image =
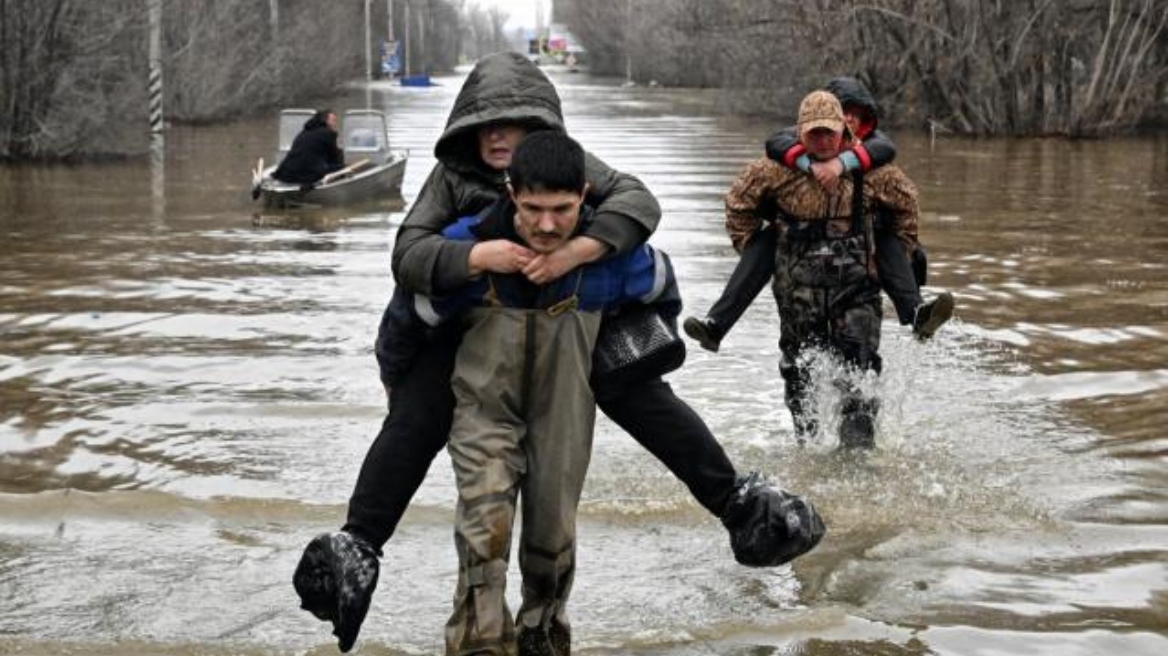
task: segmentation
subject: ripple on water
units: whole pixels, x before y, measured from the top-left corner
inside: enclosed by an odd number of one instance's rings
[[[865,458],[840,457],[830,432],[801,446],[795,439],[777,375],[777,320],[769,297],[755,304],[715,356],[696,349],[671,382],[707,421],[741,470],[757,469],[816,503],[830,526],[822,545],[790,567],[756,571],[733,564],[724,532],[666,469],[602,418],[582,509],[578,573],[571,611],[579,646],[593,654],[681,656],[1029,653],[1165,653],[1163,460],[1163,242],[1141,193],[1113,195],[1114,161],[1153,160],[1154,139],[1123,143],[1121,159],[1105,143],[953,142],[936,151],[905,133],[901,157],[921,186],[936,283],[957,292],[960,318],[923,346],[890,321],[884,325],[885,373],[870,384],[883,401],[878,451]],[[327,628],[298,609],[287,581],[309,536],[339,526],[357,468],[379,425],[384,401],[368,350],[390,287],[388,249],[401,211],[363,208],[359,217],[253,217],[245,200],[205,190],[240,190],[240,151],[267,152],[270,125],[252,121],[229,126],[175,127],[187,140],[160,218],[143,198],[141,166],[69,167],[43,173],[56,193],[25,201],[0,246],[7,275],[0,285],[0,491],[0,560],[5,646],[36,653],[144,654],[336,652]],[[724,191],[774,125],[715,115],[715,92],[642,90],[564,81],[568,124],[583,144],[617,169],[643,175],[665,212],[655,240],[672,254],[691,314],[708,308],[736,263],[721,228]],[[437,653],[457,570],[450,525],[456,495],[448,461],[441,454],[383,558],[382,582],[358,647],[378,654]],[[413,149],[406,179],[407,197],[416,194],[434,161],[431,152],[460,80],[424,91],[377,85],[372,95],[393,113],[393,139]],[[1101,233],[1087,217],[1118,208],[1132,219]],[[1122,182],[1154,190],[1154,165]],[[839,401],[825,385],[824,409]]]

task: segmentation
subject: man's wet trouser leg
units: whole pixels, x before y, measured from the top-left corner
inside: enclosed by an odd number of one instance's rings
[[[515,622],[505,600],[506,576],[510,554],[511,537],[521,483],[528,469],[522,443],[526,421],[513,390],[522,394],[523,362],[514,355],[514,345],[500,338],[499,351],[511,354],[510,358],[496,357],[488,346],[505,330],[522,336],[525,332],[521,313],[500,312],[495,320],[482,322],[468,330],[458,354],[452,385],[457,404],[448,447],[458,489],[455,522],[455,545],[459,560],[459,572],[452,613],[445,627],[446,656],[488,655],[493,656],[516,656]]]
[[[523,524],[518,550],[523,582],[522,604],[516,617],[519,656],[568,656],[570,652],[570,628],[566,608],[574,578],[575,568],[577,511],[590,459],[596,407],[588,380],[591,358],[591,343],[582,347],[557,349],[556,353],[542,353],[543,361],[536,363],[536,370],[552,373],[539,380],[541,402],[531,404],[524,444],[528,466],[521,493]],[[570,330],[572,337],[555,339],[555,343],[584,336]]]
[[[898,239],[895,233],[889,230],[879,230],[874,233],[876,245],[876,259],[881,286],[895,307],[900,325],[912,325],[917,307],[923,302],[917,280],[912,268],[911,258],[903,242]]]
[[[715,302],[707,315],[713,335],[720,341],[741,317],[761,292],[769,284],[774,273],[776,230],[773,222],[752,237],[744,247],[739,260],[732,273],[721,295]]]
[[[832,346],[854,370],[856,375],[869,371],[879,374],[882,369],[882,359],[878,352],[882,315],[879,298],[875,298],[849,307],[838,322],[832,338]],[[866,391],[850,380],[844,380],[839,384],[843,397],[841,405],[840,445],[845,448],[871,448],[875,446],[875,424],[880,401],[871,393]]]
[[[878,290],[869,283],[856,292],[845,294],[838,288],[777,287],[780,315],[780,372],[785,384],[785,401],[792,414],[797,436],[802,438],[813,434],[817,428],[815,401],[812,396],[811,374],[802,350],[811,347],[819,347],[836,356],[859,372],[868,371],[880,372],[882,362],[878,353],[882,313]],[[834,382],[843,395],[841,403],[840,445],[846,448],[874,446],[875,424],[878,401],[853,380],[842,378]],[[842,301],[834,306],[832,299]]]
[[[791,349],[790,352],[784,350],[781,356],[779,366],[780,375],[784,381],[784,400],[792,415],[796,437],[801,440],[812,438],[818,433],[818,420],[812,404],[809,398],[809,382],[807,378],[808,374],[805,367],[797,364],[798,350]]]
[[[674,393],[670,385],[659,377],[650,380],[633,382],[625,385],[594,388],[597,404],[600,410],[658,459],[679,479],[683,482],[698,501],[715,516],[720,516],[730,495],[734,490],[736,471],[725,452],[700,416]]]
[[[349,503],[347,520],[343,530],[359,535],[379,550],[393,533],[411,499],[421,484],[434,457],[445,445],[450,432],[454,403],[450,380],[458,344],[457,339],[449,338],[427,343],[407,375],[392,388],[389,411],[377,436],[366,455]]]

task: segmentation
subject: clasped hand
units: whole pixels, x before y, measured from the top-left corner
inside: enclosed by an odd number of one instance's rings
[[[593,261],[605,252],[606,248],[601,242],[587,237],[577,237],[551,253],[539,254],[524,246],[508,240],[500,239],[479,242],[472,248],[469,259],[469,271],[472,276],[487,272],[507,274],[521,272],[534,284],[543,285],[558,279],[582,264]]]
[[[811,172],[820,185],[829,191],[834,191],[840,178],[844,171],[843,163],[837,158],[826,162],[815,162],[811,164]]]

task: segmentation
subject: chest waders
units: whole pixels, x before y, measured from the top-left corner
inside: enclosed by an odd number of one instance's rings
[[[595,407],[589,382],[591,355],[600,323],[600,314],[576,311],[575,294],[546,309],[501,308],[492,283],[486,299],[497,306],[474,309],[467,316],[469,326],[458,353],[452,383],[457,403],[449,447],[459,492],[456,514],[455,541],[460,563],[454,610],[446,626],[446,655],[490,654],[496,656],[568,654],[570,631],[565,608],[574,577],[576,513],[590,456]],[[512,531],[518,503],[522,503],[522,527],[518,550],[522,581],[522,605],[513,620],[504,598]]]
[[[881,313],[880,292],[876,272],[872,220],[864,210],[862,174],[853,172],[850,221],[830,218],[840,214],[834,210],[822,219],[801,220],[780,216],[785,228],[780,235],[776,252],[776,271],[774,290],[780,313],[780,371],[785,383],[785,400],[794,418],[796,432],[801,438],[815,434],[819,430],[815,415],[809,404],[809,372],[800,355],[805,348],[817,347],[834,354],[858,370],[880,371],[881,361],[878,352]],[[841,442],[871,443],[876,400],[863,399],[854,384],[841,380],[834,381],[844,394]]]

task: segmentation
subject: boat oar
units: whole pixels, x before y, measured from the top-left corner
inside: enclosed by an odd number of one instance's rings
[[[314,188],[322,185],[327,184],[351,174],[371,163],[369,159],[362,159],[337,171],[328,174],[323,177],[317,182],[310,186]]]
[[[258,159],[255,167],[252,172],[253,184],[251,192],[251,196],[253,200],[258,199],[261,194],[261,188],[263,177],[263,168],[264,161],[262,157]]]

